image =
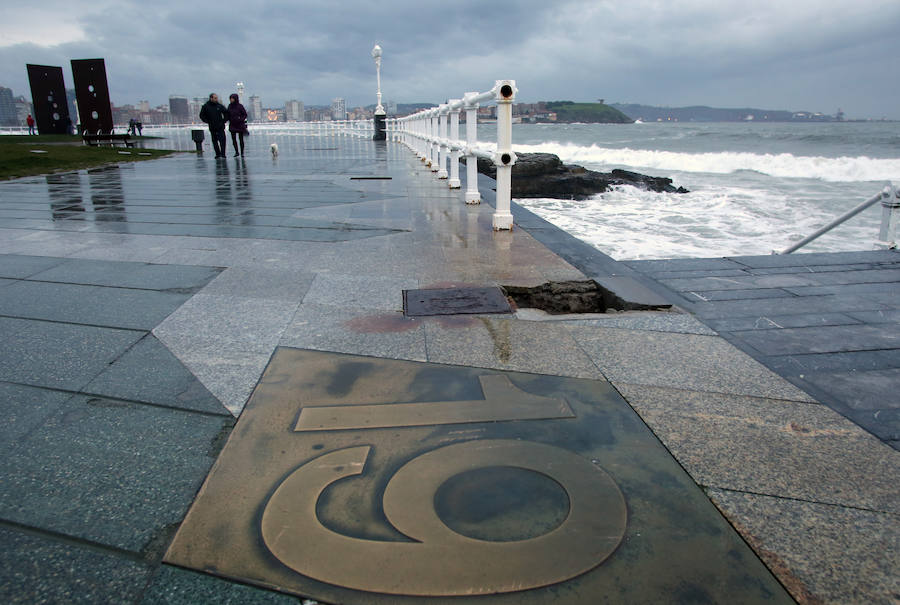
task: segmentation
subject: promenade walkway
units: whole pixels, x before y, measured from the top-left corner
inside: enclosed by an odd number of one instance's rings
[[[468,206],[402,147],[362,140],[282,137],[277,161],[259,151],[245,159],[180,156],[144,163],[0,183],[0,398],[7,418],[0,432],[0,533],[3,541],[0,597],[4,602],[275,603],[314,599],[324,603],[775,602],[893,603],[900,597],[900,453],[877,438],[733,345],[692,308],[651,265],[626,265],[589,250],[518,207],[514,232],[492,232],[490,205]],[[634,296],[671,297],[672,310],[551,317],[531,310],[459,313],[464,289],[590,278]],[[404,300],[437,289],[438,316],[404,315]],[[490,181],[480,187],[490,202]]]

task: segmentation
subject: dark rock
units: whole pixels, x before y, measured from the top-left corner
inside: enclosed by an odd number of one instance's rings
[[[585,199],[593,195],[607,191],[611,187],[622,185],[629,185],[656,192],[687,193],[686,188],[673,186],[670,178],[649,176],[634,172],[616,169],[609,173],[603,173],[586,169],[582,166],[563,164],[557,155],[546,153],[524,153],[519,155],[512,171],[512,197],[541,197],[567,199]],[[496,178],[496,167],[490,159],[478,158],[478,171],[492,178]]]

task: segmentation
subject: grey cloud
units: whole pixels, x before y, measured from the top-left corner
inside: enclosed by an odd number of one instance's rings
[[[115,102],[164,101],[170,93],[200,94],[232,87],[240,79],[267,104],[278,105],[290,97],[319,105],[341,95],[352,105],[374,103],[374,66],[369,52],[376,41],[384,47],[383,78],[384,97],[400,101],[437,101],[490,87],[496,77],[516,78],[522,100],[558,99],[591,100],[598,98],[659,104],[708,104],[833,111],[839,102],[849,114],[900,117],[900,108],[889,100],[900,92],[896,78],[890,78],[892,57],[900,56],[900,4],[883,0],[858,0],[850,12],[837,0],[813,2],[660,2],[526,1],[505,4],[466,0],[445,4],[392,0],[377,2],[224,2],[216,13],[206,4],[159,0],[152,4],[125,1],[91,13],[91,5],[75,2],[68,15],[84,13],[85,40],[52,47],[23,45],[0,47],[0,83],[27,94],[24,62],[40,62],[66,66],[71,58],[105,56]]]

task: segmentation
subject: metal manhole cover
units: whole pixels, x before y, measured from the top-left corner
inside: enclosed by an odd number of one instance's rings
[[[408,316],[421,316],[467,314],[511,313],[511,308],[505,295],[501,289],[496,287],[487,287],[483,288],[460,288],[403,290],[404,314]]]

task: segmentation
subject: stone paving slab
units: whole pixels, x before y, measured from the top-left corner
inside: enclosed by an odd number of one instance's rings
[[[573,336],[609,380],[615,383],[632,383],[725,393],[741,394],[801,401],[812,401],[807,394],[771,372],[721,339],[709,336],[615,329],[593,329],[580,327],[571,329]]]
[[[874,350],[900,349],[900,324],[869,325],[860,324],[856,325],[821,326],[797,328],[783,328],[773,332],[763,332],[755,331],[747,332],[735,331],[735,336],[766,355],[779,355]]]
[[[900,456],[893,450],[826,406],[769,399],[616,383],[617,388],[700,485],[808,501],[848,506],[898,515],[900,511],[900,487],[896,480],[900,473]],[[736,459],[743,460],[741,465],[733,464]]]
[[[172,353],[153,336],[149,334],[144,337],[83,388],[83,392],[119,399],[124,399],[223,415],[227,415],[226,409],[184,366]]]
[[[187,423],[185,413],[121,401],[77,395],[50,415],[6,456],[3,477],[4,490],[0,494],[0,514],[5,520],[142,554],[156,552],[172,526],[180,521],[219,450],[214,446],[220,433],[232,425],[229,418],[193,415]]]
[[[709,488],[708,493],[716,505],[756,550],[771,569],[780,570],[779,576],[798,601],[809,603],[894,603],[900,593],[900,576],[896,573],[900,565],[900,521],[896,515],[824,504]]]
[[[300,605],[301,600],[296,597],[221,579],[211,575],[190,571],[163,564],[158,570],[140,600],[141,605]]]
[[[0,380],[53,388],[77,391],[98,375],[127,350],[143,337],[143,332],[135,331],[32,320],[8,320],[3,324],[16,323],[15,333],[4,339],[4,346],[0,356]]]
[[[66,261],[61,259],[48,256],[26,256],[15,254],[0,254],[0,277],[20,279],[26,278],[60,264]]]
[[[169,292],[143,291],[132,289],[30,281],[21,281],[0,290],[0,314],[13,317],[98,326],[148,330],[157,325],[186,301],[190,295]]]
[[[767,257],[735,257],[723,260],[741,265],[748,275],[704,276],[696,270],[698,263],[676,261],[671,264],[637,261],[629,263],[631,267],[654,276],[681,298],[682,304],[730,341],[817,398],[887,442],[895,442],[900,435],[900,426],[893,404],[896,381],[894,370],[900,367],[900,332],[898,328],[900,257],[896,251],[882,251],[824,254],[797,254]],[[677,279],[660,278],[660,270],[695,269],[694,275]],[[774,299],[768,298],[775,286],[793,296]],[[712,288],[714,283],[721,290],[694,292],[701,287]],[[754,284],[754,289],[741,289],[748,284]]]
[[[0,540],[4,545],[0,552],[0,566],[3,570],[3,580],[0,584],[0,600],[6,604],[66,603],[92,605],[98,603],[137,602],[150,575],[150,568],[141,562],[105,553],[96,549],[69,542],[63,542],[0,526]]]
[[[182,293],[192,293],[204,286],[220,272],[217,268],[183,266],[177,267],[165,265],[117,261],[102,262],[93,260],[68,259],[50,269],[32,274],[29,279],[37,281],[56,282],[76,284],[171,291]]]

